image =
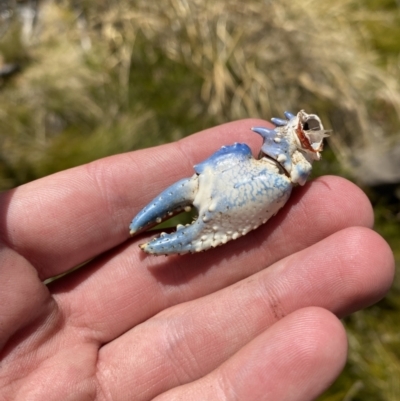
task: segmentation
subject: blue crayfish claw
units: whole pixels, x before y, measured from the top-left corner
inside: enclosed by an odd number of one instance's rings
[[[186,226],[178,225],[177,230],[169,234],[164,233],[139,247],[147,253],[158,255],[179,254],[202,251],[225,243],[246,234],[265,222],[282,208],[288,199],[294,185],[304,185],[312,168],[312,161],[320,159],[324,139],[327,135],[318,116],[300,111],[297,116],[285,111],[285,119],[271,119],[278,126],[274,129],[255,127],[251,129],[263,137],[263,143],[258,160],[254,158],[249,147],[245,144],[236,144],[223,147],[207,159],[194,167],[195,175],[177,182],[165,190],[139,212],[130,225],[130,234],[134,235],[159,223],[174,214],[195,207],[198,212],[198,218],[191,224]]]

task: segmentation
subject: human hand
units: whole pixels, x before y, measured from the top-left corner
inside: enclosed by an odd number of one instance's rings
[[[287,205],[269,222],[246,236],[205,253],[166,257],[147,256],[136,246],[152,235],[144,234],[127,242],[129,222],[140,208],[171,183],[192,173],[192,166],[226,143],[246,142],[255,150],[260,141],[248,128],[255,125],[266,125],[264,121],[246,120],[214,128],[172,144],[112,157],[50,176],[2,194],[0,311],[0,400],[115,400],[156,401],[185,400],[311,400],[327,388],[342,369],[346,356],[346,336],[338,318],[374,303],[386,293],[393,278],[394,264],[389,246],[372,230],[373,214],[367,198],[356,186],[338,177],[323,177],[295,190]],[[46,286],[41,281],[66,271],[92,258],[84,267]]]

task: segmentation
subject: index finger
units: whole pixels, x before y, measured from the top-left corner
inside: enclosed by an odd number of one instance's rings
[[[193,174],[193,165],[211,154],[223,145],[239,142],[246,142],[257,154],[256,145],[260,146],[261,139],[249,130],[253,126],[258,125],[271,126],[271,124],[258,119],[247,119],[218,126],[171,144],[110,157],[52,175],[1,194],[0,203],[4,216],[0,226],[1,240],[31,262],[37,269],[41,279],[51,277],[66,271],[123,242],[129,237],[128,227],[132,217],[160,191],[179,179]]]

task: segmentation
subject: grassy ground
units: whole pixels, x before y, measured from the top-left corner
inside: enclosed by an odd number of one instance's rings
[[[400,196],[399,183],[377,187],[366,187],[364,157],[372,149],[400,144],[400,69],[399,64],[400,10],[396,0],[339,0],[335,2],[324,0],[247,1],[245,8],[240,0],[193,1],[171,0],[160,3],[142,0],[86,1],[79,2],[65,1],[42,1],[38,21],[31,31],[22,25],[16,14],[0,12],[0,67],[10,63],[19,66],[19,72],[9,77],[0,78],[0,188],[6,189],[48,174],[104,156],[172,141],[209,126],[239,118],[280,116],[283,109],[295,111],[301,108],[318,113],[334,130],[333,138],[315,174],[333,173],[343,175],[361,184],[373,203],[376,216],[376,229],[390,242],[400,267]],[[320,400],[337,401],[400,400],[400,318],[400,283],[398,277],[387,299],[344,320],[350,341],[349,363],[340,378]]]

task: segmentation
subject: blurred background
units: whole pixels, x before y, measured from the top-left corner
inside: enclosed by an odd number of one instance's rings
[[[363,188],[370,198],[376,214],[376,229],[392,246],[399,270],[400,252],[400,0],[246,0],[166,0],[159,2],[144,0],[0,0],[0,189],[4,190],[61,170],[109,155],[173,141],[210,126],[241,118],[281,116],[283,110],[296,112],[300,109],[319,114],[326,127],[334,130],[321,162],[315,165],[314,175],[337,174],[347,177]],[[344,320],[348,332],[350,347],[348,364],[339,379],[320,399],[325,401],[400,400],[400,280],[398,274],[393,289],[383,301]]]

